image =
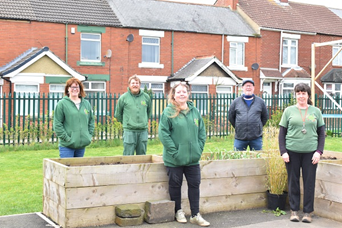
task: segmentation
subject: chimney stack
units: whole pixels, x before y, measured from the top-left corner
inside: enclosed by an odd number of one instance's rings
[[[217,0],[215,4],[215,6],[228,7],[229,7],[233,10],[236,10],[237,8],[238,0]]]

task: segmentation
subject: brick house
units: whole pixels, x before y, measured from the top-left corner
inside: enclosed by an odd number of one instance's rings
[[[256,35],[254,30],[246,23],[238,13],[226,7],[200,5],[148,0],[82,0],[78,1],[58,0],[51,1],[21,0],[0,2],[0,37],[3,47],[0,51],[0,60],[1,92],[62,93],[66,79],[76,76],[84,78],[86,93],[122,93],[126,91],[128,78],[135,73],[142,79],[142,85],[152,89],[156,93],[167,93],[173,82],[186,80],[191,86],[193,93],[209,94],[222,93],[233,93],[237,91],[237,86],[243,78],[252,78],[257,81],[258,75],[252,67],[260,55],[258,48],[260,38]],[[33,59],[31,50],[44,52],[45,54]]]
[[[286,0],[223,0],[219,2],[234,9],[261,35],[260,44],[260,54],[258,57],[258,63],[261,71],[257,71],[260,77],[260,91],[269,94],[286,94],[290,93],[298,82],[305,82],[310,84],[311,74],[311,44],[340,40],[342,39],[342,20],[331,10],[324,6],[313,5],[293,2]],[[315,61],[316,67],[315,72],[319,73],[341,46],[342,44],[336,44],[331,46],[326,46],[316,49]],[[340,54],[325,70],[317,81],[321,83],[321,79],[327,73],[334,68],[341,68],[342,64],[342,54]],[[342,90],[341,83],[337,89]],[[318,89],[315,90],[320,93]]]

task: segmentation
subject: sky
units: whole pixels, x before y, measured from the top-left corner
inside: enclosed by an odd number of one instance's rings
[[[324,5],[328,7],[333,8],[342,9],[342,0],[288,0],[291,2],[297,2],[313,4],[320,5]],[[195,3],[212,4],[213,4],[217,1],[215,0],[169,0],[172,1],[184,2]]]
[[[288,0],[291,2],[297,2],[313,4],[320,5],[324,5],[330,8],[333,8],[342,9],[342,0]]]

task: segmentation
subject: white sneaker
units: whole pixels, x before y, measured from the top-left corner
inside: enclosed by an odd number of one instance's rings
[[[179,209],[176,213],[175,217],[177,221],[177,222],[182,223],[187,223],[187,220],[185,216],[185,212],[181,209]]]
[[[200,226],[205,227],[210,226],[210,223],[208,221],[204,220],[200,214],[199,212],[196,216],[192,217],[190,217],[190,223],[199,225]]]

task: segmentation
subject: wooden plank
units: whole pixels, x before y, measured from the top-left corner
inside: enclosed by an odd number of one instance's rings
[[[324,157],[336,157],[338,159],[342,159],[342,153],[340,152],[326,151],[324,151],[323,156]]]
[[[43,191],[43,196],[50,199],[52,201],[59,205],[60,205],[65,208],[66,204],[66,197],[65,188],[49,180],[44,178],[43,183],[44,184]]]
[[[64,227],[95,227],[105,225],[115,224],[115,206],[107,206],[103,207],[97,207],[93,208],[79,209],[67,210],[66,212],[66,216],[67,218],[66,223]]]
[[[233,177],[244,176],[265,175],[266,173],[265,159],[233,159],[231,160],[227,160],[205,161],[200,162],[201,166],[201,170],[202,178],[214,178]]]
[[[249,176],[245,177],[234,177],[230,178],[210,179],[201,179],[201,185],[200,189],[202,197],[223,196],[237,195],[244,194],[253,193],[266,192],[266,176]],[[185,191],[183,195],[188,195]]]
[[[263,208],[267,207],[266,192],[262,193],[245,194],[227,196],[205,197],[200,197],[200,212],[203,214],[215,212],[226,211],[243,210],[257,208]],[[187,215],[190,215],[190,207],[188,199],[182,199],[182,207]]]
[[[63,186],[65,183],[65,177],[68,170],[68,167],[64,165],[52,160],[53,159],[44,159],[43,162],[43,170],[44,178],[45,178],[54,182],[58,184]]]
[[[152,162],[155,163],[163,163],[163,157],[160,155],[152,155]]]
[[[59,205],[48,198],[44,197],[43,198],[43,213],[53,221],[63,227],[66,227],[65,220],[66,222],[66,210],[60,205]]]
[[[143,184],[127,185],[116,185],[95,187],[79,188],[70,188],[66,189],[67,204],[66,208],[71,209],[91,207],[108,206],[121,204],[138,203],[145,202],[149,200],[158,200],[169,199],[168,188],[168,182],[161,182],[159,183],[147,183]]]
[[[164,182],[120,185],[116,185],[81,188],[66,188],[67,204],[66,209],[90,207],[107,206],[112,205],[144,202],[150,200],[161,200],[169,198],[168,189],[168,181]],[[250,193],[266,192],[266,176],[250,176],[248,177],[222,178],[220,179],[202,179],[201,188],[201,197],[220,196],[225,196]],[[184,181],[182,191],[182,197],[187,199],[187,185]]]
[[[317,198],[315,198],[315,209],[314,213],[319,216],[337,221],[342,222],[342,203],[335,202],[328,200]]]
[[[168,180],[167,176],[166,169],[163,163],[147,163],[143,164],[133,164],[111,165],[85,166],[73,167],[69,167],[66,174],[66,178],[65,187],[73,187],[100,186],[120,184],[133,184],[144,183],[159,182],[163,182]]]
[[[315,197],[321,199],[323,199],[335,202],[342,203],[342,197],[341,192],[342,188],[342,184],[325,181],[317,180],[316,182],[315,193]]]
[[[330,182],[338,183],[342,185],[342,165],[336,164],[334,163],[339,162],[342,164],[342,160],[336,160],[334,161],[324,161],[320,162],[317,168],[317,170],[316,179],[317,179]]]
[[[113,156],[105,157],[107,156],[97,157],[92,157],[70,158],[65,158],[49,159],[51,160],[64,165],[67,166],[90,166],[114,164],[133,164],[148,163],[152,163],[152,155],[137,155],[133,156]]]

